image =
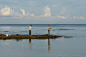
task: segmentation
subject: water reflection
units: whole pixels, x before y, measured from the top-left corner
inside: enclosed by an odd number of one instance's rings
[[[48,37],[48,53],[50,50],[50,39]]]
[[[14,39],[17,41],[19,41],[19,39]]]
[[[48,52],[50,52],[50,39],[48,37]],[[32,50],[32,46],[31,39],[29,39],[29,46],[30,50]]]
[[[50,39],[49,37],[47,41],[48,45],[47,46],[48,52],[50,52]],[[32,50],[32,46],[31,39],[27,39],[29,40],[29,46],[30,50]],[[16,40],[18,42],[22,40],[23,39],[13,39]],[[9,40],[7,39],[2,39],[5,40]],[[7,43],[6,45],[8,45]]]
[[[32,50],[31,47],[32,49],[31,39],[29,39],[29,46],[30,50]]]

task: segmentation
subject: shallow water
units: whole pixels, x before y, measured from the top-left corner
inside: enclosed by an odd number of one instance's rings
[[[52,26],[51,33],[52,35],[56,35],[69,36],[73,36],[70,38],[65,38],[63,37],[55,39],[50,39],[50,44],[49,46],[48,39],[42,40],[32,39],[30,43],[29,40],[30,39],[18,40],[0,40],[0,57],[86,57],[86,25],[84,24],[85,25],[81,24],[80,25],[74,24],[75,25],[69,24],[67,26],[67,23],[64,27],[64,24],[50,24],[51,28]],[[29,24],[23,25],[25,24],[19,25],[15,24],[17,25],[0,25],[0,34],[8,34],[10,35],[15,34],[19,34],[28,35],[29,34],[28,30],[29,28]],[[33,26],[31,26],[35,29],[32,30],[32,34],[38,35],[38,34],[42,35],[40,34],[47,34],[47,28],[48,24],[33,24]]]

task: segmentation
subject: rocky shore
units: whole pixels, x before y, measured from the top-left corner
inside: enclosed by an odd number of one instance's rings
[[[47,38],[53,39],[58,38],[63,36],[51,35],[48,37],[47,33],[46,35],[21,35],[15,34],[17,35],[11,35],[7,36],[3,34],[0,34],[0,39],[49,39]]]

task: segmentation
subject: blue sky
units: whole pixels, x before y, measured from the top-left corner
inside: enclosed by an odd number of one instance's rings
[[[59,21],[59,24],[86,24],[86,0],[0,0],[0,24],[57,24]]]

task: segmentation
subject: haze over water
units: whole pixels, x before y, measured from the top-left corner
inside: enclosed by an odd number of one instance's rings
[[[32,39],[30,44],[29,39],[17,40],[19,41],[13,40],[0,40],[0,57],[86,57],[86,24],[51,24],[50,25],[51,28],[52,28],[50,32],[51,32],[51,35],[59,35],[63,36],[64,37],[62,37],[55,39],[50,39],[50,45],[48,45],[48,39],[43,40],[33,39]],[[29,33],[29,25],[31,24],[19,24],[21,25],[17,24],[0,24],[0,34],[7,34],[11,35],[16,34],[28,35]],[[32,28],[35,28],[32,30],[32,34],[34,35],[38,35],[47,34],[48,25],[50,24],[34,24],[32,24]],[[64,36],[72,36],[71,38],[65,38]]]

